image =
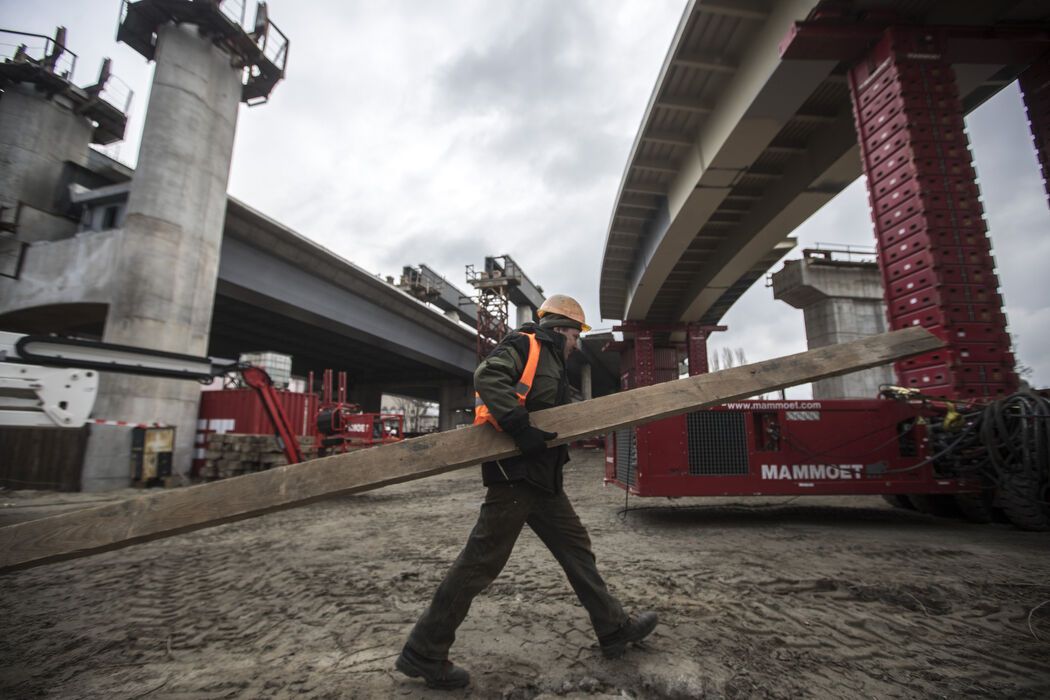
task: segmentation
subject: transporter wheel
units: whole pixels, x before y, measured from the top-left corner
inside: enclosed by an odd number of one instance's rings
[[[1019,529],[1033,531],[1050,531],[1050,487],[1046,478],[1042,478],[1037,474],[1017,471],[1002,480],[998,497],[998,503],[1012,524]]]
[[[920,512],[946,518],[961,518],[962,514],[951,495],[943,494],[910,494],[905,497],[911,502],[914,508]]]
[[[994,492],[986,489],[976,493],[967,493],[955,494],[953,498],[956,505],[964,518],[970,522],[986,524],[994,521],[993,504]]]
[[[898,494],[883,494],[882,497],[887,503],[896,508],[910,510],[914,510],[915,508],[905,495]]]

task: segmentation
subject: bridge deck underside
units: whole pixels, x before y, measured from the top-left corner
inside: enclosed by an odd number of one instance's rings
[[[289,316],[265,307],[220,293],[216,298],[208,355],[220,357],[236,357],[241,353],[251,351],[272,351],[291,355],[293,359],[293,374],[304,377],[310,370],[318,374],[325,368],[347,371],[352,384],[363,383],[393,386],[404,383],[434,382],[453,378],[453,374],[443,372],[423,363],[390,351],[372,342],[353,337],[318,324]]]

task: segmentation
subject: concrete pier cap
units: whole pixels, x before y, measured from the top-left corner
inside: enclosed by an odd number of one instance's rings
[[[887,326],[881,274],[877,264],[856,251],[807,249],[803,251],[803,259],[785,261],[783,268],[772,275],[773,296],[803,311],[808,348],[813,349],[851,341],[885,332]],[[813,399],[875,398],[881,385],[894,383],[893,367],[885,366],[813,382]]]
[[[74,82],[78,56],[67,46],[66,28],[58,27],[54,37],[8,29],[0,29],[0,145],[0,233],[15,236],[0,235],[0,275],[12,277],[22,262],[20,248],[24,244],[65,239],[75,234],[77,224],[66,215],[69,204],[69,186],[76,182],[76,171],[87,166],[89,144],[107,145],[123,138],[132,93],[113,86],[110,58],[105,58],[94,84],[78,85]]]

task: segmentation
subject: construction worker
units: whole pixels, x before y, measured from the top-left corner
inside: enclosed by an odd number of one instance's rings
[[[640,641],[655,629],[658,617],[652,611],[629,617],[608,590],[598,571],[588,535],[562,488],[563,465],[569,460],[567,446],[548,447],[546,442],[558,436],[530,425],[529,413],[570,402],[565,360],[576,349],[580,332],[589,330],[582,307],[571,297],[553,294],[538,310],[539,323],[527,323],[504,338],[474,372],[477,402],[475,423],[487,423],[513,437],[521,455],[482,464],[482,473],[487,492],[476,523],[465,546],[411,632],[395,667],[410,677],[422,677],[429,687],[450,689],[467,686],[470,674],[447,659],[449,650],[474,598],[496,578],[506,563],[523,526],[527,523],[558,561],[591,620],[604,657],[621,657],[629,643]]]

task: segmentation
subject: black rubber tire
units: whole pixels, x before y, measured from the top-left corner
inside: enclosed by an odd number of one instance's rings
[[[906,498],[911,502],[915,509],[920,512],[946,518],[961,518],[962,514],[955,502],[953,496],[945,494],[909,494]]]
[[[914,507],[910,501],[906,496],[899,494],[883,494],[883,499],[893,507],[908,510],[914,510]]]
[[[1050,506],[1047,502],[1050,497],[1050,488],[1035,474],[1017,472],[1004,477],[1001,482],[997,502],[1013,525],[1019,529],[1031,531],[1050,531]]]
[[[994,522],[993,505],[993,491],[986,490],[981,492],[957,494],[953,497],[956,505],[964,518],[970,522],[986,524]]]

